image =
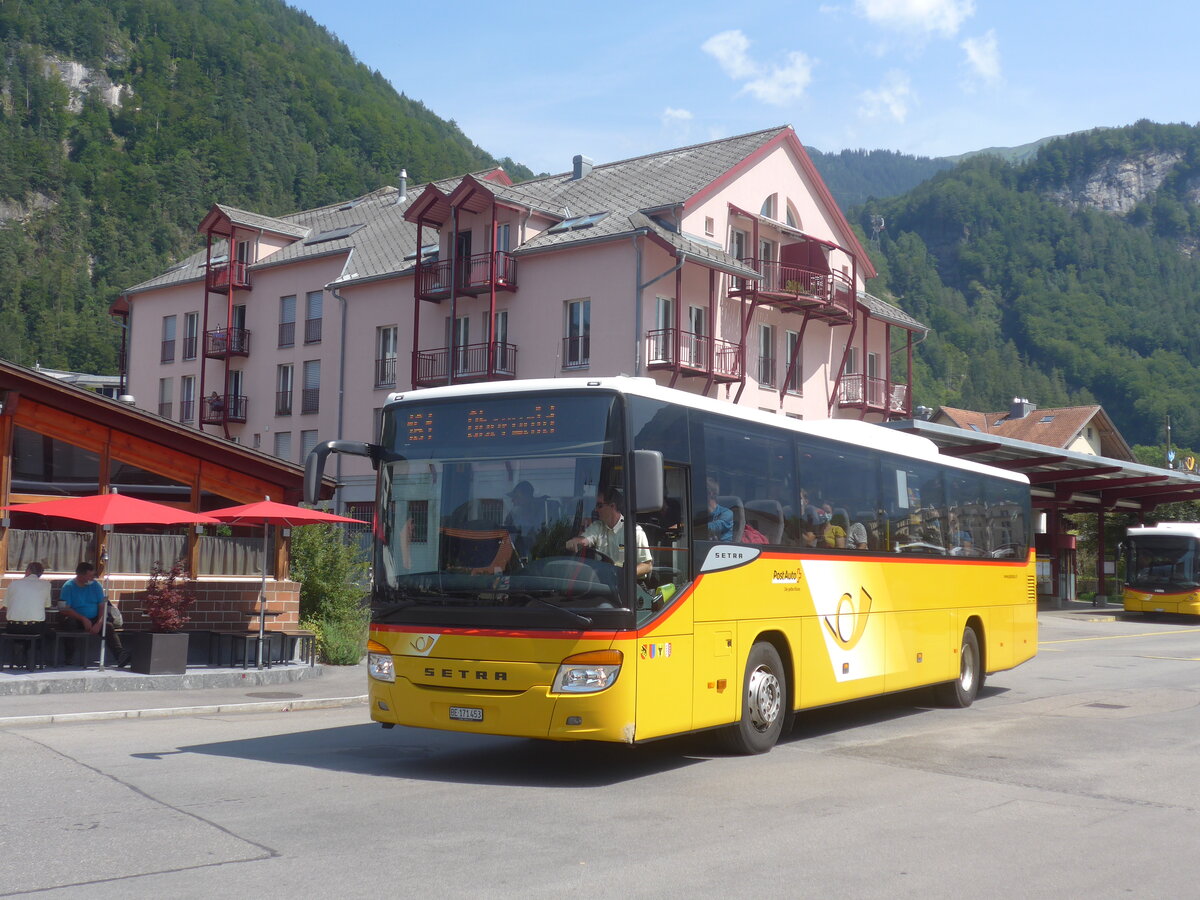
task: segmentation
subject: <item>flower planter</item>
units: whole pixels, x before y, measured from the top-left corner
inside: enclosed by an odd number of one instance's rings
[[[149,675],[170,674],[182,674],[186,673],[188,650],[188,634],[184,632],[166,633],[144,632],[126,634],[131,652],[131,671]]]

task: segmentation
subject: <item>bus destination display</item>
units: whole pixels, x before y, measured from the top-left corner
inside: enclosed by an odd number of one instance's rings
[[[512,403],[505,403],[502,413],[477,404],[466,409],[463,434],[469,440],[490,440],[500,438],[517,438],[551,436],[557,433],[556,404],[536,403],[525,412],[512,412]],[[458,408],[415,410],[407,413],[405,420],[405,432],[408,444],[434,440],[437,419],[456,413]]]

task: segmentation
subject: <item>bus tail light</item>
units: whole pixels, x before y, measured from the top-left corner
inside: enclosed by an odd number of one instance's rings
[[[586,693],[604,691],[615,682],[619,674],[624,655],[618,650],[600,650],[574,655],[563,660],[558,669],[551,690],[556,693]]]
[[[368,674],[374,679],[387,682],[395,682],[394,660],[390,651],[386,646],[374,640],[369,640],[367,645],[368,663]]]

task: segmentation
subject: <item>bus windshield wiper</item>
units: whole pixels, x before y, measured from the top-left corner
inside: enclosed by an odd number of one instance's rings
[[[593,625],[593,620],[589,617],[574,612],[543,599],[534,597],[529,600],[529,605],[536,604],[547,607],[569,618],[577,624],[588,626]]]

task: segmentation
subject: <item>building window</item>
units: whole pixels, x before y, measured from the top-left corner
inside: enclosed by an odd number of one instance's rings
[[[182,356],[183,360],[193,360],[197,358],[199,331],[199,312],[190,312],[185,314],[184,333]]]
[[[166,419],[172,417],[173,377],[159,378],[158,414]]]
[[[305,335],[304,340],[306,344],[319,343],[322,338],[322,321],[323,291],[314,291],[307,294],[306,301]]]
[[[761,215],[767,218],[777,220],[777,202],[778,198],[777,194],[770,194],[764,201],[760,211]]]
[[[411,543],[428,543],[429,537],[429,502],[425,500],[409,500],[408,505],[408,519],[412,524],[410,538]]]
[[[498,224],[496,227],[496,245],[495,249],[502,252],[508,252],[511,248],[511,228],[510,224]]]
[[[320,374],[321,364],[320,360],[304,361],[303,368],[303,376],[301,414],[318,413],[320,403]]]
[[[179,422],[190,423],[195,420],[195,393],[196,385],[195,376],[181,376],[180,393],[180,407]]]
[[[579,368],[588,367],[590,360],[590,299],[567,301],[565,311],[565,331],[563,361],[564,368]]]
[[[759,344],[758,379],[760,386],[772,388],[775,384],[775,372],[776,364],[774,342],[774,326],[764,324],[759,326]]]
[[[786,224],[792,228],[799,229],[802,227],[799,215],[794,205],[791,200],[787,200],[786,205]]]
[[[800,333],[793,331],[786,331],[787,365],[791,366],[791,372],[787,379],[786,390],[791,394],[802,395],[802,372],[803,364],[802,353],[799,349]]]
[[[294,295],[280,297],[280,307],[278,331],[278,346],[282,348],[293,347],[295,342],[296,304],[296,299]]]
[[[290,431],[274,432],[274,455],[278,458],[285,460],[290,461],[292,456],[291,439],[292,435]]]
[[[707,236],[715,236],[715,222],[714,217],[706,216],[704,219],[704,234]]]
[[[396,371],[398,328],[394,325],[376,328],[375,383],[375,388],[394,387],[396,383]]]
[[[176,315],[163,316],[162,323],[162,333],[160,363],[172,363],[175,359],[176,325]]]
[[[301,432],[301,438],[300,457],[299,462],[304,463],[318,441],[318,434],[317,430],[305,430]]]
[[[275,415],[280,416],[290,416],[292,412],[294,383],[294,364],[282,364],[277,366],[276,392]]]

